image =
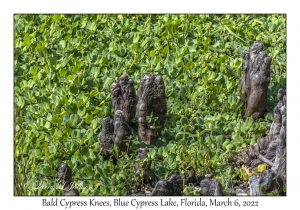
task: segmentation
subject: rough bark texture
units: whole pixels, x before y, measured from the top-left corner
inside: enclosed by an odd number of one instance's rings
[[[262,176],[258,177],[256,175],[252,175],[249,180],[250,184],[250,195],[255,196],[260,196],[264,195],[264,194],[275,190],[278,191],[278,190],[281,191],[282,189],[282,184],[281,180],[275,180],[273,179],[275,175],[274,171],[270,169],[268,169],[263,172]]]
[[[146,74],[141,80],[139,90],[139,94],[137,110],[138,118],[138,134],[139,140],[145,142],[149,144],[155,144],[158,137],[159,137],[166,118],[167,108],[167,102],[165,92],[165,88],[163,79],[160,75],[154,76]]]
[[[242,54],[243,62],[243,70],[244,72],[242,78],[239,94],[242,100],[246,105],[246,111],[244,117],[247,118],[251,116],[256,119],[260,117],[264,114],[266,108],[267,98],[267,93],[268,87],[270,80],[270,66],[272,58],[266,54],[263,50],[263,43],[255,42],[252,46],[250,50],[244,50]]]
[[[114,108],[115,112],[114,120],[107,117],[102,120],[102,131],[99,133],[98,137],[100,141],[101,154],[105,159],[109,159],[112,153],[115,144],[117,147],[119,152],[125,152],[127,149],[126,141],[132,136],[134,137],[134,133],[133,129],[129,125],[130,121],[135,117],[136,113],[136,107],[138,100],[133,84],[133,80],[126,75],[121,75],[118,82],[112,83],[110,87],[111,94],[112,104]]]
[[[115,113],[114,126],[114,143],[118,148],[119,152],[124,152],[127,150],[126,141],[129,140],[130,137],[134,137],[134,130],[129,126],[127,122],[124,114],[121,110],[117,110]]]
[[[221,196],[223,195],[222,188],[221,184],[218,181],[209,179],[204,179],[200,181],[201,194],[204,196]]]
[[[136,163],[135,165],[134,163],[134,168],[136,175],[140,177],[142,172],[143,183],[147,184],[150,183],[155,180],[155,176],[153,172],[152,172],[150,168],[151,164],[151,162],[145,162],[144,159],[147,158],[148,152],[149,152],[148,148],[139,148],[137,157],[136,158],[141,162],[143,162],[142,166]]]
[[[259,196],[269,192],[273,192],[279,194],[283,194],[283,189],[286,185],[286,91],[283,89],[279,89],[277,97],[279,101],[274,109],[274,119],[270,127],[269,134],[265,137],[260,139],[257,143],[241,154],[241,161],[249,167],[253,171],[258,171],[257,166],[266,162],[267,166],[267,170],[263,172],[262,176],[258,177],[255,175],[251,176],[249,180],[250,182],[250,195]]]
[[[279,151],[283,154],[285,147],[286,135],[285,137],[286,123],[286,112],[285,105],[286,95],[285,97],[286,91],[283,89],[279,89],[277,97],[279,101],[275,107],[273,112],[274,114],[274,119],[270,127],[269,133],[265,138],[261,138],[258,143],[254,145],[251,149],[250,156],[258,157],[259,161],[251,163],[251,167],[253,168],[260,164],[264,162],[271,166],[274,171],[276,167],[274,165],[277,149],[279,153],[278,145],[282,145],[283,149]]]
[[[101,154],[104,158],[105,159],[109,159],[110,156],[114,146],[114,126],[113,121],[111,118],[107,117],[102,120],[102,130],[99,134],[98,137],[100,141]]]
[[[105,159],[109,159],[112,153],[115,144],[117,146],[119,153],[124,152],[128,149],[126,144],[130,137],[134,137],[135,136],[134,131],[128,124],[126,121],[124,114],[121,110],[117,110],[115,113],[115,119],[113,120],[107,117],[102,120],[102,130],[99,134],[98,137],[100,141],[100,144],[101,154],[104,158]]]
[[[274,178],[278,178],[280,177],[283,182],[283,187],[286,187],[286,96],[284,96],[283,99],[283,106],[281,107],[282,117],[282,125],[280,131],[279,139],[278,140],[278,144],[276,152],[276,156],[272,170],[276,173],[276,177]]]
[[[61,164],[58,170],[58,183],[63,185],[63,189],[66,196],[79,196],[79,191],[76,189],[75,188],[71,189],[73,184],[72,175],[72,170],[67,164],[63,163],[64,164]]]
[[[180,196],[182,195],[183,187],[183,180],[181,176],[177,174],[174,174],[170,176],[168,180],[159,180],[156,185],[151,194],[153,196]]]
[[[112,104],[114,108],[115,111],[119,110],[123,111],[126,122],[128,123],[135,117],[136,113],[136,107],[138,100],[134,87],[134,81],[131,79],[126,75],[122,75],[119,79],[119,82],[114,82],[110,87],[111,92]]]

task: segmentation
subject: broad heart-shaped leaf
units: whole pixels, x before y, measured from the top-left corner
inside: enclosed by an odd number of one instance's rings
[[[69,87],[70,92],[73,94],[77,94],[78,92],[78,88],[76,86],[72,85]]]
[[[80,106],[82,107],[79,107],[77,113],[80,117],[84,116],[86,112],[86,108],[84,106]]]
[[[65,116],[64,119],[64,121],[68,122],[69,121],[70,126],[73,127],[77,127],[79,120],[79,116],[77,114],[73,114],[69,116]]]
[[[216,137],[216,142],[219,148],[223,143],[224,138],[223,135],[219,135],[217,136]]]
[[[93,119],[93,116],[91,115],[89,115],[85,118],[85,122],[88,124],[90,124]]]
[[[93,150],[97,150],[98,152],[100,145],[100,143],[98,142],[94,143],[92,146]]]
[[[82,98],[78,101],[77,105],[77,108],[81,107],[84,103],[84,100]]]
[[[72,69],[72,72],[75,73],[77,73],[81,71],[81,67],[82,63],[81,62],[77,63]]]

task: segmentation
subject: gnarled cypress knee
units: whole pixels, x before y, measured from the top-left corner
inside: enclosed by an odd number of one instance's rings
[[[267,98],[267,93],[268,87],[270,80],[270,66],[272,58],[266,54],[263,50],[263,43],[255,42],[252,46],[250,50],[246,50],[242,52],[243,62],[243,71],[244,71],[240,88],[239,94],[242,100],[246,105],[246,111],[244,117],[247,118],[251,116],[256,119],[260,117],[264,114],[266,108]]]
[[[165,92],[165,88],[163,79],[161,75],[155,76],[151,76],[153,75],[145,74],[141,80],[139,89],[139,93],[137,109],[138,119],[138,134],[139,140],[145,142],[149,144],[155,144],[158,137],[159,137],[166,118],[167,108],[167,102]]]
[[[114,143],[117,147],[119,151],[120,152],[124,152],[127,150],[126,141],[130,138],[135,136],[134,131],[128,124],[126,121],[124,113],[120,110],[118,110],[115,112],[114,125]]]
[[[119,79],[119,82],[115,82],[111,84],[110,88],[112,101],[112,104],[114,108],[114,111],[120,110],[123,111],[126,122],[128,123],[135,117],[136,113],[136,107],[138,100],[134,87],[134,81],[131,79],[126,75],[122,75]]]
[[[102,120],[102,131],[99,133],[98,138],[100,142],[101,154],[104,158],[105,159],[109,159],[112,149],[113,151],[114,143],[114,126],[113,121],[111,118],[107,117]]]
[[[168,180],[159,180],[156,184],[156,185],[151,194],[153,196],[180,196],[182,195],[183,187],[183,180],[181,176],[177,174],[172,174],[169,178]]]

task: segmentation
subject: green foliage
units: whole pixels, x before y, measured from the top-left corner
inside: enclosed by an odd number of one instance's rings
[[[183,195],[188,196],[200,196],[201,194],[200,190],[196,190],[193,185],[194,184],[189,184],[188,186],[184,188],[183,193]]]
[[[14,195],[62,195],[54,177],[60,164],[65,161],[73,170],[74,180],[82,195],[123,195],[129,190],[135,187],[138,179],[134,174],[133,167],[138,147],[149,147],[149,157],[152,161],[152,168],[158,178],[166,178],[174,172],[181,173],[187,165],[192,165],[200,174],[211,173],[218,175],[223,186],[234,173],[226,164],[230,154],[237,152],[266,134],[268,125],[272,120],[273,107],[277,102],[277,90],[286,86],[286,15],[281,15],[100,15],[14,15],[14,104],[15,142],[14,157],[15,179]],[[145,73],[162,75],[165,83],[168,102],[168,110],[166,123],[156,146],[148,146],[134,139],[127,154],[119,155],[116,164],[112,160],[104,161],[100,155],[99,144],[97,136],[101,129],[101,120],[105,117],[113,117],[109,91],[110,84],[118,79],[120,75],[125,74],[134,79],[135,90],[138,90],[140,80]],[[242,73],[242,63],[241,52],[250,47],[255,40],[262,42],[267,53],[273,57],[271,68],[273,72],[268,92],[268,105],[265,117],[254,121],[250,118],[245,121],[242,118],[245,108],[237,95]],[[133,127],[137,125],[137,120],[133,119]],[[187,189],[189,195],[197,193]],[[225,138],[228,134],[232,139]],[[46,187],[54,186],[51,190]]]

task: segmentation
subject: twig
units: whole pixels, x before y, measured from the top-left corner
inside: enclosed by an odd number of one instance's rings
[[[253,151],[254,153],[258,158],[272,167],[273,165],[273,163],[262,155],[255,149],[253,147]]]

